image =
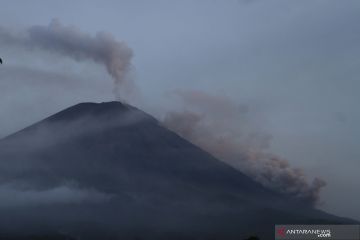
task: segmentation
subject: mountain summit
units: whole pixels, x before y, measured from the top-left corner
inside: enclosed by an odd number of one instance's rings
[[[26,236],[48,234],[46,239],[242,239],[247,236],[256,234],[265,239],[273,238],[274,224],[305,223],[348,223],[352,221],[327,214],[295,200],[287,196],[276,193],[268,189],[162,126],[155,118],[129,105],[117,102],[105,103],[82,103],[64,110],[5,138],[0,141],[0,212],[2,216],[0,223],[0,236],[14,236],[26,240]]]

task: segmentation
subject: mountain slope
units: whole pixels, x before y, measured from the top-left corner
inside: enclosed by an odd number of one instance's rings
[[[326,214],[291,198],[268,190],[233,168],[222,162],[165,128],[153,117],[131,106],[117,102],[107,103],[84,103],[73,106],[0,141],[0,212],[7,220],[0,220],[0,233],[11,235],[19,229],[25,234],[38,234],[44,232],[64,233],[74,238],[81,237],[88,239],[162,239],[176,238],[183,239],[238,239],[254,233],[267,238],[273,238],[273,227],[275,223],[343,223],[351,221]]]

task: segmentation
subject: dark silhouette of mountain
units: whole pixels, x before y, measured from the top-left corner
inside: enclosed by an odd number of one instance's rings
[[[254,234],[261,239],[272,239],[274,235],[274,224],[302,224],[350,223],[354,221],[325,213],[288,196],[273,192],[167,129],[153,117],[129,105],[118,102],[106,103],[83,103],[73,106],[3,139],[0,144],[0,236],[5,236],[9,239],[33,239],[27,236],[39,236],[35,239],[243,239]]]

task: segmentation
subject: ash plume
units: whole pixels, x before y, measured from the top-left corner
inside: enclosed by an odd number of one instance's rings
[[[53,19],[48,26],[33,26],[22,32],[14,32],[0,26],[0,43],[19,46],[29,49],[41,49],[46,51],[53,52],[69,57],[77,61],[91,60],[97,63],[102,64],[106,67],[107,72],[110,74],[114,81],[114,93],[119,100],[120,88],[124,85],[131,89],[132,83],[127,81],[127,75],[131,67],[131,60],[133,56],[132,50],[123,42],[117,41],[110,33],[102,32],[98,32],[95,37],[81,31],[77,28],[72,26],[63,26],[58,19]]]
[[[164,119],[164,125],[176,132],[183,137],[211,153],[215,156],[239,169],[264,185],[282,192],[291,194],[308,202],[314,203],[318,201],[320,189],[326,185],[323,180],[316,178],[310,183],[301,169],[291,167],[288,161],[268,152],[271,136],[261,129],[259,124],[254,124],[254,118],[248,106],[235,104],[227,98],[194,91],[190,92],[177,91],[177,95],[181,98],[184,105],[183,111],[176,111],[168,112]],[[132,51],[124,42],[118,41],[109,33],[99,32],[94,36],[87,34],[72,26],[65,26],[55,19],[47,26],[33,26],[21,32],[14,32],[0,26],[0,43],[17,46],[31,50],[37,49],[56,53],[80,61],[90,60],[103,65],[114,81],[114,91],[116,98],[120,100],[120,92],[124,90],[129,91],[133,90],[133,83],[129,81],[128,74],[131,68],[131,62],[133,55]]]
[[[316,178],[311,182],[308,181],[304,173],[301,169],[291,167],[288,161],[268,151],[271,139],[270,135],[266,134],[254,122],[248,107],[236,104],[224,97],[209,95],[202,92],[184,92],[178,91],[177,94],[181,99],[184,104],[184,110],[175,112],[168,112],[165,116],[163,121],[164,125],[188,140],[204,149],[220,159],[239,169],[263,185],[283,193],[289,194],[306,202],[313,204],[318,203],[320,190],[327,184],[322,179]]]

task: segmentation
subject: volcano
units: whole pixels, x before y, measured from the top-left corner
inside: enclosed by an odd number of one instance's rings
[[[108,102],[104,103],[82,103],[64,110],[1,140],[0,147],[0,239],[184,239],[243,239],[251,235],[256,235],[263,239],[272,239],[274,235],[274,224],[330,224],[353,223],[354,221],[328,214],[289,196],[275,192],[264,187],[247,176],[182,138],[166,128],[156,119],[135,107],[119,102]]]

